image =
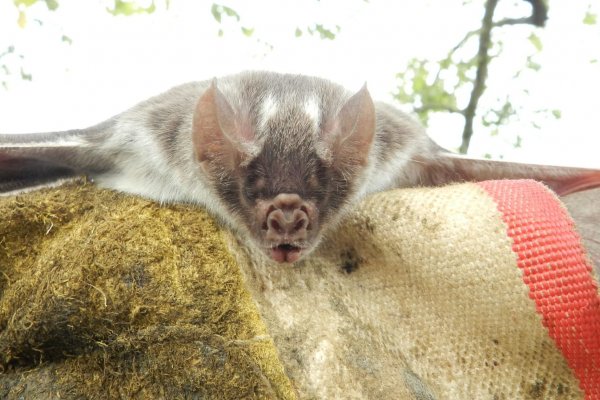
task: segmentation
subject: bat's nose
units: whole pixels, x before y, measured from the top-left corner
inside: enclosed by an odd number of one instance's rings
[[[302,240],[306,238],[307,231],[310,227],[309,212],[309,205],[303,201],[299,195],[295,194],[282,193],[276,196],[273,200],[266,217],[267,239],[282,242],[282,241],[289,242],[297,240]]]

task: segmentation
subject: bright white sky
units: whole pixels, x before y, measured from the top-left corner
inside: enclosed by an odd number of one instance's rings
[[[8,91],[0,89],[0,132],[9,133],[61,130],[92,125],[128,108],[137,102],[182,82],[207,79],[247,69],[263,69],[316,75],[335,80],[356,91],[366,81],[375,99],[393,102],[391,94],[398,85],[395,76],[412,57],[440,58],[470,30],[478,27],[483,10],[482,0],[475,0],[464,6],[461,0],[402,1],[398,0],[246,1],[226,1],[242,18],[241,25],[256,28],[250,39],[239,33],[240,25],[232,19],[223,21],[224,37],[217,37],[219,26],[210,13],[211,1],[171,0],[168,10],[157,0],[158,10],[152,15],[114,17],[103,11],[112,1],[59,0],[60,9],[50,14],[41,3],[27,10],[28,22],[26,29],[19,28],[16,22],[18,14],[11,1],[0,2],[0,52],[12,43],[25,56],[26,71],[33,75],[33,82],[20,81],[16,70]],[[517,82],[511,77],[533,48],[527,39],[530,30],[520,27],[494,31],[504,42],[505,50],[501,58],[494,60],[490,72],[489,89],[483,102],[490,104],[499,96],[508,96],[523,109],[516,120],[497,137],[476,133],[469,153],[478,156],[488,153],[513,160],[600,167],[598,152],[600,141],[599,107],[600,85],[600,25],[587,26],[581,23],[589,1],[551,1],[551,13],[547,28],[538,33],[545,47],[536,59],[543,67],[538,73],[527,73]],[[431,136],[445,147],[455,149],[460,144],[461,118],[443,117],[432,121],[429,130]],[[341,26],[337,39],[329,41],[306,35],[295,39],[295,27],[303,28],[314,23],[322,23],[329,27]],[[522,1],[501,0],[498,17],[526,15],[529,7]],[[535,115],[532,111],[543,108],[562,110],[561,120]],[[516,134],[523,136],[523,148],[515,150],[511,147]],[[72,46],[59,41],[63,33],[73,40]],[[541,125],[540,131],[530,127],[533,118]],[[44,22],[43,27],[34,21],[37,17]],[[528,96],[521,93],[522,87],[529,90]],[[592,11],[599,13],[597,3]]]

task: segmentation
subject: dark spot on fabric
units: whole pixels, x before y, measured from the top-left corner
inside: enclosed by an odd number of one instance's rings
[[[347,274],[355,272],[359,267],[362,261],[353,250],[350,250],[345,252],[341,255],[342,261],[341,269]]]
[[[375,230],[375,225],[372,220],[368,217],[367,217],[364,222],[364,226],[367,231],[372,234]]]
[[[546,384],[545,380],[537,380],[529,387],[528,394],[532,399],[542,399],[546,390]]]

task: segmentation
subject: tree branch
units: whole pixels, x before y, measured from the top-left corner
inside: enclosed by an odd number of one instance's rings
[[[493,27],[500,27],[508,25],[530,24],[535,25],[536,25],[532,15],[531,17],[513,18],[506,18],[493,23]]]
[[[462,142],[459,150],[463,155],[467,152],[473,132],[473,124],[478,102],[485,89],[485,83],[487,76],[489,60],[489,50],[491,46],[491,32],[493,28],[493,17],[498,0],[487,0],[479,38],[479,48],[477,56],[477,68],[476,75],[471,94],[470,100],[468,106],[464,109],[465,123],[462,138]]]
[[[0,54],[0,58],[2,58],[7,55],[13,53],[14,53],[14,48],[13,46],[9,46],[4,52]]]
[[[532,11],[529,23],[534,25],[538,27],[544,27],[546,22],[548,18],[548,0],[524,0],[529,3],[530,3],[532,7]]]
[[[453,54],[465,44],[471,37],[480,33],[481,29],[477,29],[475,30],[469,31],[458,44],[454,46],[450,52],[449,51],[448,56],[449,58]]]

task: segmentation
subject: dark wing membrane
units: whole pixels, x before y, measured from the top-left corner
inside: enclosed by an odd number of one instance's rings
[[[75,176],[79,174],[72,162],[73,158],[81,149],[84,145],[80,135],[80,131],[67,131],[67,132],[32,134],[0,134],[0,193],[12,192],[37,186],[54,183],[63,179]]]
[[[0,193],[6,193],[46,184],[50,184],[64,179],[78,175],[76,171],[70,168],[39,159],[24,157],[16,157],[9,154],[3,154],[0,149]]]
[[[594,169],[540,165],[479,159],[451,153],[440,152],[434,160],[427,160],[422,165],[420,178],[423,184],[430,185],[439,185],[452,182],[469,181],[478,181],[496,179],[533,179],[543,182],[559,195],[565,195],[584,190],[600,187],[600,170]]]

